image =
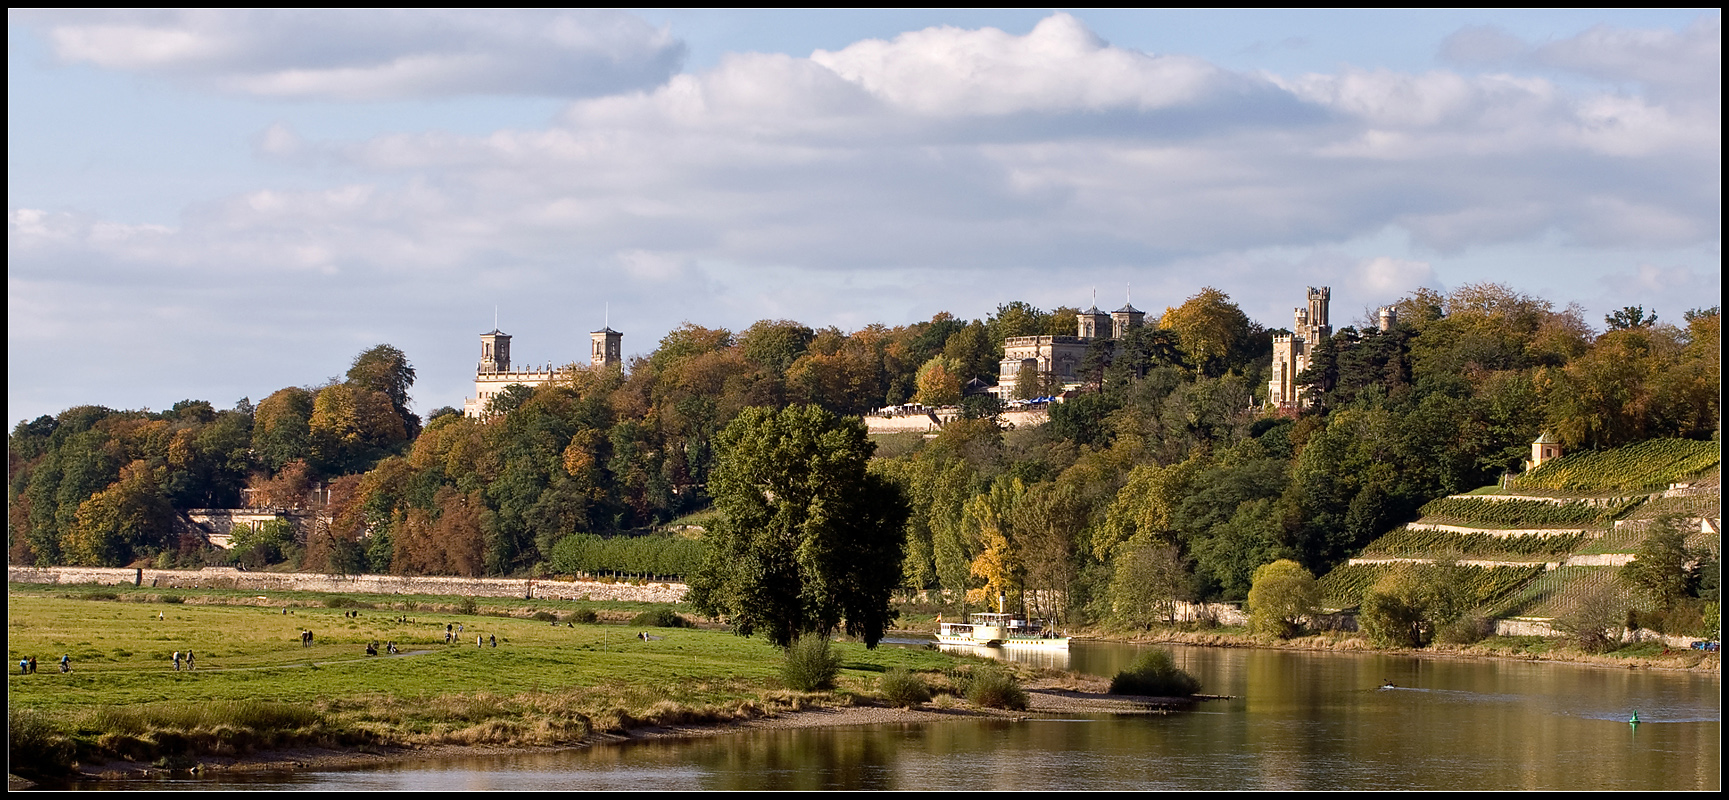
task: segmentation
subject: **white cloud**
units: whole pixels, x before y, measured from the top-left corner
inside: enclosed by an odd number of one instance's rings
[[[1059,12],[1040,22],[1024,37],[991,28],[975,30],[941,27],[903,34],[891,42],[866,39],[835,52],[817,50],[810,58],[896,107],[922,114],[943,116],[998,115],[1023,112],[1098,111],[1117,109],[1149,110],[1191,103],[1228,82],[1225,72],[1199,59],[1182,56],[1158,56],[1109,46],[1073,16]]]
[[[1682,31],[1628,29],[1598,25],[1576,36],[1546,44],[1535,49],[1533,57],[1539,63],[1580,73],[1606,81],[1643,83],[1662,97],[1678,94],[1720,106],[1721,76],[1721,16],[1703,16]]]
[[[1432,285],[1435,279],[1435,274],[1430,262],[1381,256],[1362,261],[1358,266],[1352,283],[1359,292],[1373,297],[1396,298],[1420,287]]]
[[[18,286],[123,286],[141,308],[204,308],[224,335],[243,318],[350,332],[315,335],[326,363],[378,341],[351,341],[359,319],[427,361],[426,376],[470,370],[469,333],[446,342],[449,320],[477,313],[473,333],[483,329],[496,302],[521,342],[561,340],[596,328],[605,302],[637,353],[682,319],[737,327],[770,315],[820,324],[909,321],[943,309],[976,316],[1015,296],[1048,305],[1081,303],[1092,284],[1112,298],[1132,280],[1138,305],[1155,311],[1212,282],[1267,325],[1284,325],[1303,285],[1336,285],[1338,306],[1387,303],[1414,286],[1439,282],[1450,257],[1487,246],[1551,240],[1588,248],[1709,247],[1720,237],[1720,119],[1715,109],[1634,90],[1601,91],[1530,73],[1397,72],[1357,68],[1293,77],[1233,73],[1188,57],[1150,55],[1105,44],[1068,15],[1054,15],[1027,34],[935,28],[803,57],[731,54],[711,69],[572,103],[549,125],[472,135],[413,129],[352,142],[300,136],[290,120],[259,131],[254,147],[293,177],[186,208],[173,228],[115,225],[73,214],[16,208],[10,213],[9,286],[67,320],[81,313],[70,293]],[[224,51],[216,35],[138,45],[126,67],[214,81],[385,64],[332,53],[298,60]],[[239,24],[189,12],[129,23],[200,32]],[[389,38],[366,53],[461,52],[422,32],[414,48]],[[1328,249],[1382,234],[1416,248],[1366,247],[1348,255]],[[233,340],[282,354],[264,335],[240,330]],[[549,345],[534,361],[580,357]],[[374,85],[409,85],[380,66]],[[169,349],[179,332],[144,337]]]
[[[625,12],[587,10],[563,11],[201,10],[34,13],[24,19],[45,22],[56,56],[64,61],[170,77],[233,92],[270,97],[367,100],[473,94],[588,96],[658,86],[681,67],[686,47],[670,35]]]

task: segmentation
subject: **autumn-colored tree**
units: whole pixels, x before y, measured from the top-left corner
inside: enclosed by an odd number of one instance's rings
[[[254,507],[300,508],[307,504],[316,477],[304,458],[287,463],[273,478],[263,473],[255,473],[250,480],[247,495],[247,505]]]
[[[77,505],[76,522],[61,543],[68,563],[91,566],[124,566],[147,549],[169,545],[172,532],[173,510],[160,494],[158,485],[165,471],[151,469],[142,461],[134,461],[123,470],[117,482]]]
[[[976,543],[976,554],[970,567],[971,575],[983,581],[983,585],[969,593],[969,604],[989,606],[1000,601],[1007,602],[1012,608],[1020,605],[1025,568],[1012,526],[1012,516],[1015,505],[1025,493],[1025,486],[1017,479],[1004,479],[997,482],[988,493],[976,495],[964,505],[961,523],[964,534]]]
[[[918,370],[916,401],[921,404],[935,407],[955,405],[961,400],[961,379],[958,364],[943,356],[939,355],[933,357]]]
[[[1176,332],[1188,361],[1200,374],[1221,375],[1237,356],[1247,348],[1250,341],[1251,325],[1247,317],[1227,294],[1208,286],[1178,307],[1166,309],[1159,321],[1159,327]]]

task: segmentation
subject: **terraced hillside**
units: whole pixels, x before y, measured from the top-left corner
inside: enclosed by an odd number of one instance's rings
[[[1370,586],[1402,563],[1452,562],[1469,568],[1468,591],[1480,614],[1492,618],[1552,619],[1562,616],[1586,595],[1608,586],[1629,599],[1636,596],[1618,578],[1620,567],[1630,562],[1658,520],[1680,518],[1691,532],[1689,547],[1720,547],[1720,448],[1716,442],[1654,440],[1614,450],[1570,455],[1543,465],[1501,487],[1489,487],[1432,501],[1420,509],[1421,517],[1378,538],[1354,558],[1321,579],[1324,602],[1339,609],[1357,606]]]

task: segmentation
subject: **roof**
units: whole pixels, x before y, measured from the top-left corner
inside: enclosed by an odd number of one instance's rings
[[[480,334],[480,335],[485,336],[504,336],[508,337],[510,335],[504,333],[496,328],[495,327],[492,331]]]
[[[1112,313],[1129,313],[1142,314],[1143,312],[1126,303],[1124,307]]]
[[[1102,311],[1095,305],[1086,310],[1079,313],[1082,315],[1103,315],[1107,312]]]
[[[1560,444],[1559,439],[1553,436],[1549,431],[1544,430],[1537,439],[1533,441],[1533,444]]]
[[[612,329],[608,326],[606,326],[599,330],[591,332],[591,334],[611,334],[622,335],[622,333]]]

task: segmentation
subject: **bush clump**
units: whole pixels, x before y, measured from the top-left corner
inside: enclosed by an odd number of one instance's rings
[[[553,622],[557,620],[556,615],[549,611],[545,610],[537,610],[532,614],[530,618],[536,621],[545,622]]]
[[[967,699],[974,704],[982,707],[1012,710],[1025,710],[1028,706],[1028,696],[1014,676],[1005,670],[992,668],[976,672],[968,683],[966,690]]]
[[[786,650],[781,671],[782,680],[789,688],[801,691],[819,691],[833,689],[841,665],[838,656],[833,653],[827,637],[815,634],[807,634],[796,639]]]
[[[641,626],[671,628],[682,628],[691,627],[691,623],[671,609],[663,608],[643,612],[635,616],[631,621],[632,625]]]
[[[1187,697],[1196,693],[1200,687],[1199,680],[1176,665],[1170,652],[1163,649],[1154,649],[1143,654],[1126,669],[1117,673],[1113,679],[1109,690],[1110,694],[1121,694],[1166,697]]]
[[[562,621],[567,623],[584,624],[594,624],[598,622],[598,615],[592,608],[579,608],[565,615]]]
[[[44,714],[34,710],[9,708],[9,771],[27,777],[50,777],[68,774],[72,771],[75,752],[72,742],[55,727]]]
[[[923,678],[902,668],[894,668],[887,671],[880,679],[879,688],[885,699],[893,707],[912,708],[931,700],[931,691]]]

